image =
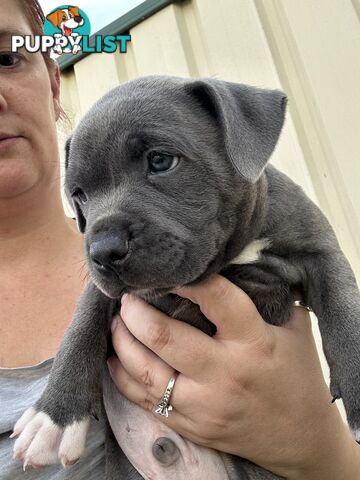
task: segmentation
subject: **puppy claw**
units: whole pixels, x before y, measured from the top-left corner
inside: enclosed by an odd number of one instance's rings
[[[9,437],[10,439],[14,438],[19,435],[20,432],[13,432]]]
[[[37,464],[32,462],[29,458],[26,458],[23,465],[23,471],[25,472],[27,467],[30,466],[36,470],[38,470],[44,467],[44,465]]]
[[[75,464],[79,461],[80,458],[78,458],[71,460],[66,457],[62,457],[61,459],[61,463],[64,468],[71,466]]]
[[[13,455],[13,459],[22,460],[24,455],[24,451],[19,449],[18,449],[14,451]]]

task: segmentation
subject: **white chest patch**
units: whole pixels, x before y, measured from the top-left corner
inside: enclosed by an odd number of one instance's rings
[[[251,242],[240,252],[240,254],[231,261],[230,264],[246,264],[256,262],[259,258],[262,251],[263,250],[271,245],[270,239],[264,238],[262,239],[258,239]]]

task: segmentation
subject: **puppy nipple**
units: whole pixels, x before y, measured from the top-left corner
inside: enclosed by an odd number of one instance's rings
[[[180,451],[174,442],[170,439],[166,437],[159,437],[154,443],[152,448],[152,452],[155,459],[165,466],[169,466],[176,462],[180,456]]]

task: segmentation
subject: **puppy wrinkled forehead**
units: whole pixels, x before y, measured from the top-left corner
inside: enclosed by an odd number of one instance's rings
[[[194,103],[184,87],[185,79],[159,76],[161,77],[143,77],[119,86],[112,90],[96,103],[84,117],[74,137],[79,137],[83,145],[112,145],[134,135],[141,136],[145,134],[152,137],[162,137],[168,139],[173,138],[174,144],[191,142],[193,144],[196,138],[201,139],[206,134],[216,137],[216,127],[209,120],[201,108],[194,109]]]
[[[152,97],[154,100],[171,99],[176,102],[183,91],[184,93],[185,91],[184,87],[188,80],[180,77],[160,76],[149,76],[145,77],[141,77],[123,84],[115,88],[102,98],[105,100],[116,100],[116,98],[123,98],[149,101]]]
[[[115,120],[121,121],[125,124],[131,122],[139,126],[144,125],[156,126],[162,122],[167,122],[170,120],[174,122],[178,121],[185,115],[189,115],[191,111],[191,105],[182,84],[171,81],[149,79],[146,77],[127,83],[116,88],[110,92],[95,106],[94,114],[105,115]]]

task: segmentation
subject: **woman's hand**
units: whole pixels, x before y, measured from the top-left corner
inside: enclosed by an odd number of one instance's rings
[[[244,457],[278,474],[292,479],[353,480],[359,476],[360,460],[358,447],[351,437],[342,421],[323,378],[307,312],[300,308],[295,308],[291,319],[285,327],[274,327],[264,322],[249,297],[240,289],[221,276],[215,275],[200,284],[175,290],[177,294],[199,305],[205,316],[217,326],[217,334],[211,338],[195,328],[169,317],[135,296],[129,295],[123,300],[120,315],[113,324],[113,342],[118,358],[114,357],[109,362],[112,377],[118,388],[127,398],[145,408],[153,411],[175,370],[179,372],[171,400],[174,409],[167,418],[161,417],[166,424],[185,437],[199,444]]]

